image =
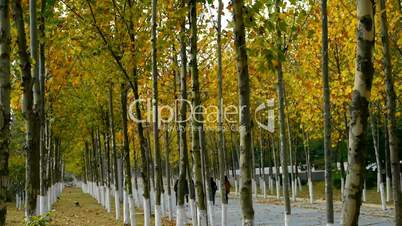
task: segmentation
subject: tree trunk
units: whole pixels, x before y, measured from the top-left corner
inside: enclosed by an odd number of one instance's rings
[[[131,226],[136,225],[135,214],[135,207],[133,201],[132,187],[131,178],[130,155],[129,144],[128,133],[127,110],[127,88],[125,84],[121,84],[121,101],[122,117],[123,139],[123,148],[124,170],[124,176],[125,180],[124,187],[124,199],[128,200],[129,208],[129,214]],[[124,220],[124,224],[127,225],[129,224],[127,216]]]
[[[165,138],[166,162],[166,180],[167,186],[168,204],[167,202],[168,208],[169,220],[172,220],[173,216],[173,205],[171,197],[171,180],[170,161],[170,150],[169,133],[169,129],[167,125],[166,127],[165,134]]]
[[[291,134],[289,118],[288,114],[286,117],[287,133],[289,152],[289,160],[291,169],[290,174],[290,180],[292,195],[292,199],[295,203],[296,199],[296,188],[294,172],[293,155],[293,148]],[[284,95],[285,99],[284,101],[285,103],[286,115],[287,113],[287,105],[286,95]]]
[[[308,186],[309,194],[309,200],[310,204],[313,204],[314,200],[314,195],[312,179],[311,165],[310,156],[309,142],[308,135],[307,136],[304,130],[303,131],[303,144],[305,152],[307,169],[307,175],[306,173]]]
[[[360,210],[363,185],[363,181],[365,157],[365,151],[367,150],[366,139],[366,132],[368,113],[368,105],[371,92],[371,88],[374,71],[372,56],[374,41],[374,29],[373,2],[368,0],[357,0],[357,7],[358,28],[357,47],[357,56],[354,89],[352,95],[352,100],[350,110],[351,119],[349,133],[348,172],[346,180],[345,193],[342,212],[341,225],[357,225]]]
[[[38,195],[41,202],[41,197],[44,192],[41,191],[41,183],[43,184],[40,179],[40,146],[41,124],[42,126],[41,117],[41,99],[39,81],[39,46],[38,37],[37,14],[37,0],[29,0],[29,14],[30,24],[29,28],[30,34],[30,49],[32,66],[31,69],[31,74],[33,78],[32,82],[33,82],[32,90],[33,92],[33,105],[32,109],[33,113],[33,133],[32,135],[33,143],[32,149],[34,153],[33,157],[32,168],[33,174],[34,172],[33,183],[34,189],[37,190],[37,197]],[[41,214],[40,207],[40,202],[38,207],[36,205],[37,213]]]
[[[109,125],[112,153],[113,162],[114,170],[114,187],[115,215],[115,219],[118,220],[120,216],[120,204],[119,200],[120,200],[118,189],[118,172],[117,168],[118,168],[117,158],[116,141],[115,134],[114,119],[113,98],[113,83],[110,83],[108,100],[109,104],[109,110],[108,108],[109,114]]]
[[[333,197],[332,184],[332,172],[331,131],[331,123],[330,100],[330,89],[329,85],[328,64],[328,42],[327,7],[327,0],[321,0],[322,22],[322,74],[323,88],[324,116],[324,141],[325,175],[325,191],[326,209],[327,225],[334,225]]]
[[[385,192],[384,190],[385,188],[383,179],[382,174],[382,167],[379,150],[379,139],[377,118],[372,112],[370,115],[370,120],[371,130],[374,147],[377,169],[377,174],[379,185],[380,194],[382,209],[385,210],[386,208]]]
[[[276,144],[275,140],[274,135],[271,136],[272,150],[273,160],[274,164],[275,174],[275,182],[276,194],[276,198],[279,199],[280,197],[280,178],[277,154],[276,148]]]
[[[275,3],[276,13],[278,14],[277,29],[277,58],[278,64],[277,68],[278,78],[278,85],[279,109],[279,115],[280,137],[280,156],[282,171],[282,179],[283,191],[285,206],[285,225],[287,225],[291,214],[291,209],[289,196],[288,177],[288,161],[286,140],[285,125],[285,104],[284,87],[281,55],[283,51],[282,48],[282,36],[281,31],[279,27],[280,18],[279,17],[280,11],[279,0],[276,0]]]
[[[143,198],[144,220],[144,225],[150,225],[150,208],[149,203],[150,197],[149,188],[148,165],[143,163],[147,163],[146,150],[147,144],[144,135],[144,130],[142,122],[141,110],[140,103],[136,101],[135,106],[136,116],[136,120],[139,139],[140,143],[140,147],[142,166],[142,171],[141,173],[143,185]],[[134,95],[134,99],[139,101],[139,96],[137,76],[137,70],[138,69],[134,68],[134,90],[133,88]]]
[[[396,105],[394,85],[393,77],[392,72],[391,56],[390,51],[388,33],[388,26],[386,10],[386,0],[380,0],[381,18],[381,36],[383,48],[383,57],[385,80],[386,85],[387,109],[387,117],[389,122],[388,127],[388,135],[390,151],[390,155],[392,176],[393,193],[394,197],[395,225],[402,225],[402,204],[401,195],[400,172],[400,165],[398,145],[399,140],[396,133],[396,127],[397,123],[395,114],[396,110]],[[399,3],[399,10],[401,7]]]
[[[200,150],[200,135],[199,130],[203,131],[203,125],[202,108],[196,106],[201,106],[201,100],[199,84],[198,68],[197,55],[197,43],[198,39],[197,34],[197,0],[190,0],[189,3],[190,16],[191,42],[190,46],[191,48],[191,56],[190,60],[192,81],[192,105],[196,108],[193,116],[192,117],[192,138],[193,140],[192,145],[193,167],[194,178],[195,180],[194,186],[195,186],[197,209],[199,218],[198,221],[199,221],[198,225],[202,226],[207,225],[207,219],[205,201],[205,195],[203,186],[202,175],[201,157]],[[201,137],[203,134],[201,132]]]
[[[156,178],[155,181],[156,196],[155,201],[155,226],[160,226],[162,217],[161,212],[161,196],[163,188],[162,180],[161,163],[160,159],[159,140],[159,130],[158,126],[159,122],[158,113],[158,83],[157,54],[157,38],[156,34],[157,24],[156,20],[157,18],[157,0],[152,0],[152,19],[151,21],[152,25],[152,29],[151,33],[152,35],[151,39],[152,45],[152,88],[153,122],[153,138],[154,160],[154,169]]]
[[[225,166],[224,168],[225,161],[223,152],[224,152],[223,141],[224,137],[223,124],[223,106],[222,83],[222,58],[221,35],[221,21],[223,5],[222,0],[218,0],[218,11],[217,16],[218,14],[217,29],[217,47],[218,69],[218,134],[219,132],[218,139],[218,150],[219,170],[219,174],[221,198],[221,225],[227,225],[227,207],[228,201],[226,198],[224,186],[225,180],[224,181],[225,171]]]
[[[267,194],[266,181],[265,173],[265,169],[264,162],[265,164],[264,157],[264,144],[262,128],[259,129],[260,135],[259,137],[260,141],[260,175],[260,179],[263,184],[262,185],[264,198],[266,198]]]
[[[36,172],[34,168],[37,168],[38,163],[35,162],[35,151],[33,145],[33,139],[32,134],[34,133],[33,112],[32,110],[33,104],[32,80],[30,58],[26,41],[26,34],[24,29],[25,25],[24,24],[23,13],[21,4],[21,0],[16,0],[13,5],[15,16],[15,24],[18,36],[17,41],[19,50],[20,66],[22,73],[22,84],[23,94],[22,111],[25,121],[26,132],[25,151],[27,156],[26,158],[26,162],[25,203],[25,215],[29,220],[35,213],[36,203],[36,199],[39,191],[35,185]]]
[[[106,193],[105,202],[106,202],[105,206],[108,213],[112,212],[111,211],[110,199],[111,181],[111,167],[110,148],[110,136],[109,132],[106,132],[105,140],[106,146],[105,144],[106,154],[106,166],[107,164],[106,171]],[[109,115],[107,114],[106,116],[107,118],[105,126],[105,128],[108,128],[109,124]]]
[[[387,117],[385,117],[384,122],[384,129],[383,127],[384,133],[384,145],[385,159],[385,163],[386,183],[386,201],[389,202],[392,200],[393,200],[392,195],[391,188],[392,190],[391,183],[391,169],[389,144],[388,133],[388,121]]]
[[[180,156],[179,169],[179,175],[177,193],[177,199],[178,207],[177,205],[176,226],[184,226],[185,222],[184,197],[185,193],[186,173],[188,162],[187,152],[186,131],[186,104],[188,104],[183,101],[187,100],[186,86],[187,66],[186,46],[185,39],[185,35],[186,31],[185,24],[186,24],[185,17],[182,17],[182,20],[180,22],[180,31],[179,35],[180,43],[180,56],[181,60],[180,83],[181,100],[180,109],[180,114],[179,135],[178,133],[179,141],[179,152]],[[182,0],[179,7],[184,10],[186,1]]]
[[[237,67],[238,84],[240,115],[239,117],[240,121],[240,152],[241,188],[240,201],[242,213],[242,225],[254,225],[254,214],[252,198],[252,173],[250,168],[252,156],[251,143],[251,130],[250,107],[250,89],[248,67],[247,51],[246,47],[245,32],[245,28],[243,16],[243,9],[244,5],[243,0],[235,0],[233,3],[233,15],[234,25],[235,43]]]
[[[7,210],[6,202],[7,198],[8,165],[10,136],[10,90],[11,86],[10,81],[10,45],[11,41],[10,32],[9,0],[0,0],[0,94],[0,113],[1,117],[0,122],[0,138],[1,136],[0,145],[0,215],[0,225],[5,225]]]

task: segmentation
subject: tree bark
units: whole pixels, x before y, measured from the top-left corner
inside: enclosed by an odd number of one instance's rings
[[[218,139],[218,149],[219,171],[220,187],[224,189],[224,183],[225,169],[224,165],[225,163],[223,145],[223,138],[224,134],[223,127],[223,109],[222,80],[222,58],[221,35],[221,21],[223,5],[222,0],[218,0],[218,11],[217,16],[218,14],[217,31],[217,46],[218,68],[218,128],[219,132]],[[226,199],[225,190],[221,188],[220,193],[221,191],[222,213],[222,225],[226,225],[227,219],[227,213],[225,213],[223,205],[228,205],[228,200]]]
[[[280,12],[279,0],[276,0],[275,3],[276,12],[278,17],[277,25],[277,58],[278,64],[277,68],[278,78],[278,88],[277,88],[279,100],[279,116],[280,138],[280,156],[282,171],[282,179],[283,191],[285,206],[285,224],[287,224],[286,222],[290,217],[291,213],[291,209],[289,196],[288,173],[288,161],[286,140],[285,119],[285,104],[284,87],[282,65],[282,61],[281,56],[283,52],[282,47],[282,36],[281,31],[279,27],[280,20],[279,16]]]
[[[146,164],[147,160],[146,152],[147,148],[147,142],[144,136],[144,130],[142,120],[140,103],[138,101],[135,103],[135,107],[137,128],[140,144],[141,161],[142,161],[141,168],[141,173],[143,185],[143,201],[144,213],[145,225],[150,225],[150,215],[149,210],[150,212],[149,201],[150,197],[149,188],[149,184],[148,165]],[[138,69],[134,68],[134,88],[133,90],[134,94],[134,98],[135,100],[139,100],[139,96],[137,76],[137,70]],[[148,209],[146,208],[148,205]]]
[[[130,155],[129,144],[128,133],[127,110],[127,88],[125,84],[121,84],[121,101],[122,117],[123,139],[123,148],[124,170],[124,176],[125,178],[124,189],[128,199],[129,205],[129,213],[131,224],[132,226],[136,224],[135,221],[135,212],[133,204],[133,200],[132,187],[131,178]],[[129,222],[124,222],[124,224],[129,224]]]
[[[392,72],[392,63],[389,44],[388,31],[388,26],[386,10],[386,0],[380,0],[381,18],[381,36],[383,48],[383,57],[384,69],[386,88],[387,110],[387,117],[389,122],[388,127],[388,135],[390,151],[390,155],[392,176],[392,180],[394,200],[395,222],[396,225],[402,225],[402,204],[401,195],[400,172],[400,162],[398,154],[399,150],[398,151],[399,140],[396,133],[396,125],[397,123],[395,114],[396,110],[396,105],[394,85],[393,77]],[[400,3],[398,8],[401,9]]]
[[[118,220],[120,216],[120,205],[118,187],[118,169],[117,171],[118,165],[117,159],[116,140],[115,133],[114,118],[113,97],[113,83],[110,83],[108,100],[109,104],[108,108],[109,114],[109,126],[111,143],[114,172],[114,184],[115,212],[115,216],[116,220]]]
[[[181,100],[180,109],[179,140],[179,153],[180,157],[179,168],[179,175],[177,193],[177,201],[178,205],[177,209],[176,226],[182,226],[185,224],[184,213],[185,215],[184,204],[184,197],[186,178],[187,173],[186,173],[188,162],[187,152],[186,131],[186,114],[187,110],[186,107],[187,93],[186,88],[187,66],[187,61],[186,50],[185,35],[186,31],[185,24],[186,24],[185,17],[182,17],[180,24],[180,34],[179,32],[180,48],[181,67],[180,76],[180,96]],[[186,0],[182,0],[179,7],[184,10],[186,6]]]
[[[327,225],[333,225],[334,223],[333,196],[332,183],[332,167],[331,134],[331,122],[330,99],[330,91],[328,69],[328,33],[327,4],[327,0],[321,0],[322,22],[322,74],[323,88],[324,116],[324,141],[325,175],[325,191],[326,209]]]
[[[35,159],[34,155],[36,154],[33,148],[33,139],[32,134],[34,133],[33,112],[32,108],[33,104],[32,80],[30,59],[26,39],[26,34],[24,29],[25,25],[23,17],[23,13],[21,4],[21,0],[15,0],[13,6],[15,17],[15,24],[17,32],[17,42],[19,50],[18,52],[20,60],[20,66],[22,73],[22,83],[23,95],[22,112],[25,120],[26,134],[25,146],[24,147],[27,156],[26,158],[26,162],[25,203],[25,215],[29,220],[34,215],[36,206],[36,199],[39,191],[35,185]]]
[[[32,151],[34,152],[32,164],[33,178],[34,179],[33,184],[35,190],[37,190],[37,195],[41,196],[43,192],[41,190],[40,165],[41,153],[40,148],[41,124],[42,126],[41,117],[41,100],[39,80],[39,50],[37,14],[37,0],[29,0],[29,14],[30,24],[29,28],[30,34],[30,42],[31,66],[32,64],[31,71],[33,86],[32,85],[33,96],[33,104],[32,108],[33,114],[33,132],[32,136],[33,142]],[[40,208],[36,207],[39,211],[39,215],[41,213]]]
[[[376,157],[377,175],[379,184],[380,196],[382,208],[384,211],[386,208],[386,202],[384,192],[385,187],[382,175],[382,167],[379,150],[379,139],[377,117],[375,117],[372,111],[370,115],[370,120],[371,130],[374,147],[375,157]]]
[[[201,156],[200,149],[200,134],[202,137],[203,133],[199,134],[199,130],[203,131],[203,112],[201,107],[201,100],[199,84],[197,53],[198,50],[197,47],[198,36],[197,31],[197,0],[190,0],[189,3],[190,23],[191,35],[190,42],[191,40],[190,47],[191,54],[190,63],[191,67],[192,87],[192,104],[195,108],[192,117],[192,140],[193,138],[192,146],[193,166],[193,170],[195,182],[194,184],[195,188],[196,196],[197,209],[199,214],[199,221],[198,225],[202,226],[207,225],[207,219],[205,201],[205,196],[202,178]],[[188,179],[192,180],[191,178]]]
[[[361,199],[364,181],[363,177],[364,173],[365,153],[367,149],[366,138],[366,133],[368,113],[368,105],[371,92],[372,81],[374,72],[372,57],[374,42],[374,31],[373,27],[374,23],[373,6],[373,2],[368,0],[357,0],[357,7],[358,28],[357,45],[357,56],[355,77],[355,81],[352,96],[350,111],[351,118],[349,132],[348,173],[346,179],[345,193],[342,211],[341,220],[341,225],[357,225],[362,200]]]
[[[10,45],[11,41],[10,30],[9,0],[0,0],[0,94],[0,116],[1,114],[0,123],[0,225],[5,225],[7,210],[6,202],[7,200],[7,191],[8,173],[9,175],[8,166],[10,136],[10,123],[11,119],[10,110],[10,90],[11,86],[10,81]]]
[[[234,25],[235,43],[238,81],[239,102],[240,110],[240,129],[239,127],[240,135],[240,157],[241,183],[240,181],[241,188],[240,201],[242,213],[242,225],[254,225],[254,214],[252,198],[252,173],[250,168],[252,156],[251,143],[251,130],[250,107],[250,89],[248,67],[247,51],[246,47],[245,32],[245,28],[243,14],[243,9],[244,5],[243,0],[233,0],[233,17]]]

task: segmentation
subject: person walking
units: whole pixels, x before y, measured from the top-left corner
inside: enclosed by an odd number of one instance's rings
[[[228,199],[228,194],[230,193],[231,185],[229,181],[227,176],[225,176],[224,181],[225,197],[227,201]]]
[[[217,189],[217,185],[214,180],[213,177],[210,177],[210,179],[211,193],[213,205],[215,205],[215,195],[218,188]]]

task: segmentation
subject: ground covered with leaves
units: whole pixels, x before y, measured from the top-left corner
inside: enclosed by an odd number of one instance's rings
[[[116,225],[120,226],[123,225],[122,217],[121,215],[120,221],[115,221],[114,208],[110,214],[96,202],[96,200],[89,195],[84,193],[78,188],[66,188],[60,197],[58,201],[54,204],[52,213],[51,214],[50,225],[55,226],[112,226]],[[19,226],[23,225],[24,211],[16,209],[14,204],[8,206],[7,225],[12,226]],[[143,225],[143,213],[141,209],[137,209],[137,217],[136,215],[137,225]],[[75,205],[77,201],[80,205]],[[111,203],[114,203],[113,199]]]

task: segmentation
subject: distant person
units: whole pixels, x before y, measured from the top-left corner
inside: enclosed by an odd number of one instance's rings
[[[174,188],[175,196],[176,204],[177,206],[177,202],[178,198],[177,200],[178,196],[178,179],[176,179],[174,184]]]
[[[189,188],[187,179],[185,179],[184,184],[184,194],[186,199],[186,203],[189,203]]]
[[[231,185],[229,181],[227,176],[225,176],[224,181],[225,197],[227,201],[228,199],[228,194],[230,193]]]
[[[213,205],[215,205],[215,195],[218,188],[217,189],[217,185],[213,179],[213,177],[210,177],[211,194]]]
[[[178,191],[179,179],[176,179],[174,186],[175,195],[176,199],[176,204],[177,206],[178,196]],[[188,196],[189,192],[187,180],[185,180],[184,187],[184,193],[186,200],[187,204],[188,202]]]
[[[190,198],[193,200],[195,200],[195,187],[194,182],[191,178],[190,183],[190,188],[189,186],[190,190]]]

